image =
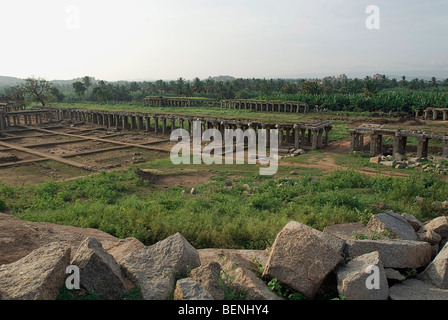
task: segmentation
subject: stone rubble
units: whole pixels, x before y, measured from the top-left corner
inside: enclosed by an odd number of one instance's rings
[[[150,246],[146,246],[135,238],[119,239],[98,230],[63,226],[46,223],[28,222],[0,212],[0,300],[53,300],[57,298],[65,284],[68,274],[65,269],[72,264],[79,267],[81,292],[93,292],[102,300],[122,300],[133,288],[138,288],[144,300],[221,300],[230,299],[229,295],[237,295],[249,300],[282,300],[288,298],[270,290],[268,282],[274,280],[283,287],[298,293],[307,299],[315,299],[329,283],[334,286],[339,296],[349,300],[448,300],[448,217],[443,216],[424,222],[407,213],[388,212],[373,215],[367,225],[352,223],[329,226],[320,231],[292,220],[278,233],[271,250],[195,249],[179,232]]]

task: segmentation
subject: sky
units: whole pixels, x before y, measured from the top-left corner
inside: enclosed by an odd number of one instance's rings
[[[448,78],[448,0],[274,0],[128,0],[124,1],[82,0],[16,0],[0,2],[0,75],[23,78],[31,76],[42,77],[48,80],[67,80],[88,75],[106,81],[129,80],[172,80],[181,77],[188,80],[198,77],[204,79],[210,76],[228,75],[240,78],[301,78],[346,75],[352,78],[380,73],[392,77],[425,77]],[[369,5],[374,5],[379,10],[365,12]],[[366,21],[378,28],[367,28]]]

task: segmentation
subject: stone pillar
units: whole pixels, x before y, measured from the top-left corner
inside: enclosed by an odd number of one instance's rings
[[[172,118],[170,120],[170,129],[172,133],[175,129],[175,120],[176,119]]]
[[[420,115],[420,110],[415,110],[415,116],[417,119]]]
[[[295,149],[299,149],[300,147],[300,131],[297,125],[294,125],[294,145]]]
[[[139,131],[143,129],[143,117],[141,116],[136,116],[137,131],[138,129]]]
[[[424,158],[426,158],[428,155],[428,148],[429,138],[423,136],[423,137],[418,138],[417,153],[417,157]]]
[[[155,127],[155,133],[158,133],[159,132],[159,128],[158,117],[154,117]]]
[[[370,137],[370,156],[375,156],[379,154],[381,154],[382,148],[382,135],[376,134],[371,134]]]
[[[407,137],[401,136],[394,136],[393,155],[398,154],[403,156],[406,152],[406,149]]]
[[[146,127],[146,131],[149,132],[150,130],[150,118],[149,116],[145,116]]]
[[[270,132],[271,128],[269,126],[265,125],[265,132],[266,146],[269,147],[270,147],[270,138],[271,130]]]
[[[312,132],[311,142],[312,146],[311,145],[311,150],[316,150],[318,146],[318,134],[317,130],[314,129],[310,132]]]
[[[444,121],[448,120],[448,111],[443,111],[443,121]]]
[[[317,132],[317,149],[322,149],[323,143],[323,129],[318,129]]]
[[[166,118],[162,118],[162,133],[165,134],[166,132],[166,128],[167,130],[166,125]]]
[[[433,110],[433,120],[437,120],[438,116],[438,111],[437,110]]]
[[[300,129],[300,147],[303,148],[305,147],[306,143],[306,129]]]
[[[282,146],[283,142],[283,127],[277,126],[278,134],[278,147],[280,148]]]

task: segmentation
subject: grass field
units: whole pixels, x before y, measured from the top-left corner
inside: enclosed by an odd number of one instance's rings
[[[431,202],[448,200],[448,184],[439,177],[421,173],[399,178],[384,176],[369,176],[352,169],[335,171],[325,174],[316,169],[294,169],[294,173],[290,175],[291,167],[281,167],[275,178],[259,176],[254,165],[212,166],[195,165],[187,168],[200,175],[206,171],[213,176],[208,183],[196,187],[198,194],[183,193],[180,187],[163,188],[143,179],[136,174],[137,168],[156,168],[166,174],[184,174],[185,167],[172,165],[168,158],[140,164],[132,169],[98,174],[67,182],[47,182],[42,184],[19,187],[4,185],[0,188],[3,209],[26,220],[50,222],[81,227],[98,228],[120,238],[135,237],[149,245],[180,231],[196,248],[231,248],[264,249],[272,245],[276,235],[287,222],[295,220],[321,230],[327,225],[359,221],[366,223],[371,215],[384,211],[380,204],[398,212],[408,212],[423,220],[445,213],[432,207]],[[364,165],[365,159],[352,158],[353,166]],[[416,196],[425,197],[424,203],[415,201]]]

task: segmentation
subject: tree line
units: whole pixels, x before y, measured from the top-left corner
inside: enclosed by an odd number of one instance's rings
[[[337,111],[341,110],[352,111],[410,111],[431,106],[440,107],[448,107],[448,79],[438,81],[434,76],[431,80],[415,79],[407,80],[405,76],[397,79],[378,74],[371,77],[349,79],[344,75],[319,79],[237,79],[222,81],[211,78],[203,80],[196,78],[192,80],[179,79],[170,81],[160,80],[155,81],[109,82],[88,76],[83,77],[69,84],[56,84],[41,78],[28,78],[22,83],[5,91],[7,98],[27,102],[37,102],[44,106],[51,102],[95,102],[102,103],[125,102],[141,103],[142,99],[147,96],[169,96],[202,97],[214,99],[254,99],[277,100],[291,100],[304,102],[310,105]]]

